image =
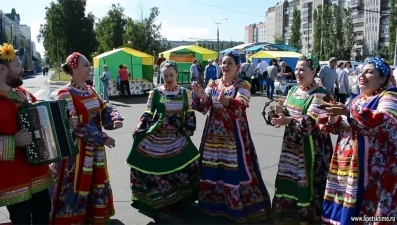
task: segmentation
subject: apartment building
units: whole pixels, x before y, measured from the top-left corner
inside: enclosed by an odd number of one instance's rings
[[[300,9],[301,15],[302,52],[308,52],[312,50],[313,30],[313,23],[312,18],[314,10],[320,5],[328,4],[330,7],[334,4],[338,5],[342,12],[344,8],[351,8],[352,12],[354,32],[356,40],[353,50],[352,58],[361,59],[371,55],[375,55],[384,46],[388,46],[390,41],[397,41],[395,40],[389,40],[389,29],[388,31],[390,9],[391,5],[389,0],[295,0],[289,1],[285,0],[278,3],[274,6],[269,8],[266,13],[266,17],[265,40],[263,41],[274,43],[276,39],[282,37],[285,44],[289,44],[294,9]],[[255,36],[246,28],[246,43],[250,43],[248,37],[250,35]]]
[[[245,37],[244,39],[245,43],[252,43],[261,42],[265,42],[266,32],[266,25],[264,22],[260,22],[257,24],[250,24],[249,26],[245,27]]]

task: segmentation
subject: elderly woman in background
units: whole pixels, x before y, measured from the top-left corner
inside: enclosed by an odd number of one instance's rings
[[[233,51],[224,55],[221,65],[223,74],[222,78],[210,83],[205,90],[194,82],[192,87],[195,95],[193,102],[193,108],[204,114],[208,114],[200,148],[201,155],[200,160],[200,179],[199,208],[207,214],[218,216],[224,216],[239,223],[262,221],[269,218],[270,206],[270,201],[268,192],[262,178],[256,152],[250,132],[246,113],[250,99],[250,84],[237,78],[237,73],[240,66],[240,58],[237,52]]]
[[[378,57],[367,59],[358,80],[362,94],[355,98],[346,106],[340,103],[326,105],[327,114],[320,117],[318,126],[322,132],[339,135],[333,155],[329,172],[323,206],[322,220],[329,224],[351,224],[356,223],[350,219],[356,217],[366,218],[377,217],[386,219],[372,224],[392,224],[390,218],[396,219],[397,215],[397,125],[397,88],[386,89],[390,78],[390,70],[388,65]]]
[[[321,87],[315,82],[316,70],[319,66],[319,62],[315,56],[310,53],[301,57],[298,62],[295,71],[297,82],[300,86],[295,86],[289,91],[285,102],[284,109],[280,106],[276,107],[276,113],[278,117],[273,118],[272,122],[275,127],[285,126],[285,129],[280,158],[275,184],[275,195],[272,203],[273,213],[273,217],[275,224],[321,224],[322,205],[325,188],[327,174],[332,153],[332,142],[329,134],[320,134],[316,128],[316,118],[325,112],[317,107],[324,102],[323,98],[329,96],[328,91]]]

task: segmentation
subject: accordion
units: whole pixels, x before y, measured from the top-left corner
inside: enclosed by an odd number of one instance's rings
[[[38,165],[61,161],[62,159],[77,155],[79,151],[77,145],[77,139],[72,128],[69,124],[69,120],[70,116],[66,100],[58,100],[54,101],[46,101],[27,104],[18,111],[18,116],[21,127],[31,133],[32,137],[32,143],[26,147],[27,158],[30,163]]]

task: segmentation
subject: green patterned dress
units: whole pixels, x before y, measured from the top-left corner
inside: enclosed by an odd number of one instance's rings
[[[191,106],[192,101],[191,92],[183,88],[179,88],[174,91],[168,91],[162,86],[150,92],[145,113],[142,116],[138,125],[133,132],[135,139],[126,163],[131,167],[130,178],[130,185],[132,193],[132,206],[138,209],[148,211],[154,210],[177,203],[190,203],[198,199],[199,179],[199,170],[198,163],[199,153],[197,149],[190,139],[196,128],[196,120],[195,113]]]

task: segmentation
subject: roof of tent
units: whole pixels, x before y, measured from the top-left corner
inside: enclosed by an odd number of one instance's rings
[[[257,58],[294,58],[298,58],[302,56],[302,54],[296,52],[290,51],[264,51],[262,50],[253,55],[252,54],[249,58],[252,62],[252,59]]]
[[[217,52],[210,50],[209,49],[194,45],[190,45],[188,46],[180,46],[163,52],[161,53],[165,54],[173,52],[195,52],[201,54],[217,54]]]
[[[95,62],[99,62],[99,59],[121,52],[121,51],[137,57],[142,58],[142,64],[147,65],[152,65],[154,61],[154,57],[150,55],[136,50],[131,48],[126,47],[124,48],[120,48],[116,49],[106,52],[94,57],[94,61],[94,65],[100,64],[98,63],[96,64]]]

